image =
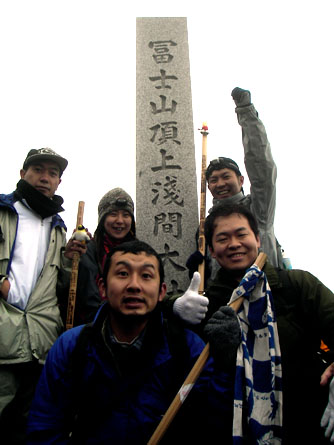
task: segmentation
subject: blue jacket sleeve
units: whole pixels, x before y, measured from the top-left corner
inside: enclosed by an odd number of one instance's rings
[[[69,443],[69,431],[68,426],[71,422],[73,411],[71,408],[73,403],[72,397],[73,391],[72,378],[69,368],[69,361],[78,336],[83,326],[81,326],[66,332],[59,337],[49,352],[38,384],[36,388],[34,399],[32,403],[28,420],[27,434],[28,438],[27,444],[65,444]]]

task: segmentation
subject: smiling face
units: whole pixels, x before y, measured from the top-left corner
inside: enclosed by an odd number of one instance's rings
[[[37,164],[30,164],[24,171],[23,168],[20,172],[21,179],[23,179],[36,189],[49,198],[53,197],[61,181],[60,176],[60,171],[59,167],[56,163],[50,162],[40,162]]]
[[[163,282],[160,289],[160,281],[159,266],[157,258],[152,255],[148,255],[144,252],[135,253],[125,253],[117,250],[111,258],[111,262],[107,277],[106,289],[101,282],[103,292],[109,301],[113,317],[118,318],[131,317],[132,321],[138,319],[145,322],[156,306],[158,302],[164,298],[166,291],[166,286]]]
[[[113,210],[105,217],[104,224],[104,228],[110,237],[120,240],[124,238],[129,232],[131,228],[132,220],[131,214],[125,210]]]
[[[211,254],[218,262],[221,267],[227,270],[239,273],[243,276],[245,270],[253,264],[257,257],[260,244],[259,237],[255,235],[250,226],[247,218],[240,214],[234,213],[228,216],[217,216],[214,222],[215,227],[213,232]]]
[[[233,196],[241,191],[244,180],[244,176],[239,176],[232,170],[228,168],[224,168],[222,169],[213,171],[208,180],[208,187],[211,193],[214,198],[219,200]]]

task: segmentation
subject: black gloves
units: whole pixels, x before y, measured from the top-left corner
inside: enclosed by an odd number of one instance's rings
[[[206,284],[211,276],[211,260],[208,256],[204,257],[201,253],[200,251],[195,251],[194,253],[190,255],[186,263],[186,267],[187,267],[189,271],[188,274],[190,280],[191,280],[195,271],[198,271],[199,266],[204,260],[205,262],[205,269],[204,278],[205,286],[206,288]]]
[[[208,321],[204,328],[204,332],[210,344],[210,352],[214,359],[216,365],[222,368],[230,369],[234,367],[236,360],[236,353],[241,340],[241,331],[238,318],[234,310],[228,306],[222,306]]]
[[[199,265],[204,261],[204,257],[200,251],[195,251],[194,253],[190,255],[186,263],[186,267],[188,268],[189,272],[189,278],[191,279],[193,275],[194,272],[199,270],[198,269]]]

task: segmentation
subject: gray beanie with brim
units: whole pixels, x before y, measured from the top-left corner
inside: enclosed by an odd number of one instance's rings
[[[134,221],[134,204],[132,199],[128,193],[121,188],[114,188],[105,194],[100,201],[98,207],[98,225],[105,216],[113,211],[118,210],[123,210],[128,211],[131,215]]]

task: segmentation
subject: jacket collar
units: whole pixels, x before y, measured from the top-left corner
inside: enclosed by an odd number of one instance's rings
[[[212,284],[221,286],[226,287],[233,288],[237,287],[239,283],[226,269],[220,268],[215,277]],[[275,288],[282,287],[282,283],[277,272],[277,269],[270,263],[267,260],[264,266],[263,270],[268,280],[269,284],[271,288]]]
[[[0,207],[4,207],[9,208],[16,214],[17,214],[16,209],[15,211],[14,204],[16,200],[17,200],[15,196],[15,192],[13,192],[9,194],[0,194]],[[62,227],[67,232],[67,228],[62,218],[57,214],[52,217],[52,223],[51,228],[58,226]]]
[[[240,202],[244,197],[245,196],[242,191],[241,191],[236,194],[232,196],[219,200],[215,198],[214,197],[212,202],[214,206],[218,204],[235,204]]]

